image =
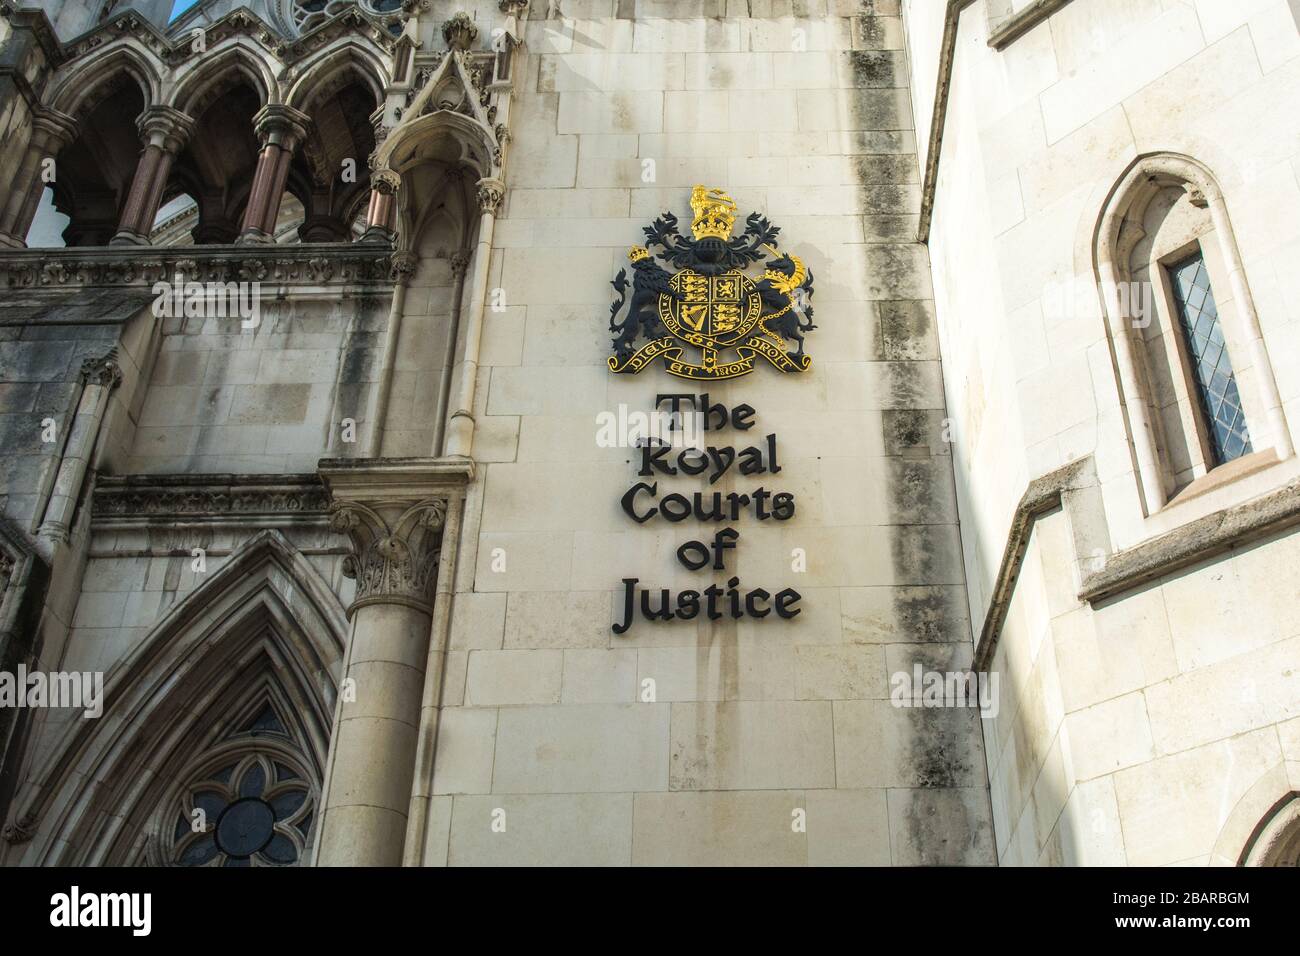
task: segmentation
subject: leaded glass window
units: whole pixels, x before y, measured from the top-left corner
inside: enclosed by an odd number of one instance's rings
[[[1252,451],[1246,420],[1203,254],[1198,253],[1168,267],[1174,299],[1198,398],[1209,435],[1215,465],[1234,460]]]

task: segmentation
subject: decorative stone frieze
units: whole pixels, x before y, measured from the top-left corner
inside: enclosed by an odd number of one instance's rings
[[[227,522],[232,519],[266,523],[293,523],[312,519],[323,521],[327,519],[329,502],[325,489],[315,475],[254,476],[240,475],[154,475],[134,477],[101,476],[96,486],[92,503],[92,521],[96,527],[165,523],[171,521]]]
[[[388,282],[391,269],[391,251],[382,247],[328,244],[300,244],[289,247],[220,246],[153,248],[146,259],[117,247],[102,247],[0,251],[0,288],[60,290],[86,286],[150,286],[159,281],[173,281],[178,271],[186,281],[205,282],[254,281],[310,285],[341,285]]]

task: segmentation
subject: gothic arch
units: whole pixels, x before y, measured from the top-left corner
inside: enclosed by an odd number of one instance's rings
[[[105,46],[83,60],[74,61],[65,68],[65,74],[46,100],[51,108],[79,118],[89,112],[114,90],[118,82],[125,78],[138,85],[146,107],[159,103],[162,95],[161,71],[149,50],[132,37]]]
[[[1177,489],[1170,449],[1193,435],[1175,435],[1167,420],[1162,421],[1152,380],[1152,362],[1142,330],[1152,327],[1150,314],[1139,321],[1124,293],[1136,289],[1128,257],[1152,239],[1143,218],[1162,192],[1183,191],[1187,204],[1203,211],[1204,235],[1213,236],[1212,251],[1223,264],[1224,293],[1230,291],[1236,313],[1233,324],[1243,357],[1256,374],[1256,389],[1251,398],[1260,414],[1250,428],[1265,440],[1257,447],[1274,447],[1279,458],[1290,457],[1292,447],[1279,396],[1222,189],[1213,173],[1201,162],[1180,153],[1162,151],[1143,154],[1133,159],[1106,193],[1098,215],[1091,221],[1089,258],[1114,359],[1118,389],[1146,513],[1151,514],[1163,508]],[[1153,275],[1144,282],[1156,284]]]
[[[263,531],[245,543],[200,586],[172,609],[137,647],[105,676],[104,713],[98,720],[74,720],[49,759],[21,790],[14,821],[5,831],[12,844],[30,835],[31,843],[9,851],[31,865],[114,865],[138,859],[167,789],[195,751],[218,743],[252,706],[274,701],[319,781],[324,769],[335,703],[337,673],[343,657],[347,627],[341,603],[309,561],[277,531]]]
[[[195,119],[199,118],[205,108],[229,88],[241,82],[250,84],[257,94],[261,105],[278,101],[278,85],[272,68],[260,54],[259,48],[245,37],[235,37],[194,60],[191,66],[180,74],[168,104]]]
[[[1292,791],[1279,800],[1257,827],[1239,862],[1244,866],[1269,867],[1300,867],[1300,792]]]
[[[469,166],[480,178],[491,176],[493,171],[492,154],[495,144],[492,134],[482,123],[471,117],[448,110],[439,110],[401,124],[391,132],[378,151],[376,168],[389,168],[399,172],[431,159]]]
[[[380,52],[374,46],[353,35],[341,44],[294,67],[296,77],[289,86],[285,100],[291,106],[307,113],[317,101],[355,80],[359,80],[373,95],[376,108],[383,104],[389,71]]]
[[[1218,834],[1210,860],[1211,865],[1226,866],[1295,866],[1300,863],[1300,764],[1284,760],[1263,774],[1231,809]]]
[[[434,163],[426,163],[405,171],[403,182],[409,184],[413,201],[402,205],[400,212],[400,233],[409,238],[409,249],[422,249],[425,236],[434,237],[439,246],[437,253],[448,257],[469,247],[478,218],[478,211],[474,199],[474,179],[462,174],[459,169]]]

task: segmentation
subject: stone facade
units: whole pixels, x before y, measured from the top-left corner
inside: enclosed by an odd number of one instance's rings
[[[1300,685],[1296,680],[1296,422],[1300,420],[1300,329],[1292,255],[1298,251],[1297,118],[1282,105],[1296,90],[1300,49],[1295,4],[1276,2],[1161,4],[1082,0],[1045,4],[911,2],[904,2],[927,190],[924,201],[953,444],[967,583],[980,663],[1004,674],[1002,711],[985,729],[998,858],[1003,864],[1231,864],[1269,860],[1265,836],[1294,814]],[[1117,322],[1105,275],[1127,248],[1159,247],[1172,230],[1169,249],[1181,254],[1189,240],[1205,251],[1256,452],[1229,464],[1179,478],[1179,420],[1163,420],[1157,321]],[[1107,218],[1130,192],[1135,170],[1159,186],[1169,169],[1190,181],[1163,221],[1148,206],[1139,228]]]
[[[1,668],[103,674],[102,717],[51,707],[12,708],[0,726],[4,864],[896,864],[1265,862],[1291,839],[1285,800],[1298,779],[1293,568],[1295,335],[1282,263],[1292,229],[1247,183],[1297,191],[1280,91],[1295,57],[1278,40],[1282,0],[1215,27],[1153,11],[1150,30],[1182,29],[1186,56],[1121,89],[1077,18],[1099,3],[1118,32],[1138,16],[1097,0],[1051,5],[881,0],[361,0],[322,12],[294,2],[207,0],[170,25],[155,3],[121,3],[93,18],[7,5],[0,23],[0,151],[19,175],[0,213],[0,434]],[[1184,227],[1222,240],[1223,314],[1264,339],[1252,352],[1230,337],[1257,455],[1215,469],[1192,449],[1173,468],[1166,443],[1134,460],[1103,307],[1049,317],[1042,289],[1078,273],[1117,180],[1152,151],[1186,154],[1213,171]],[[810,368],[694,383],[651,368],[617,375],[609,367],[611,282],[665,210],[687,223],[699,183],[779,226],[779,248],[816,276]],[[713,538],[715,522],[631,521],[619,501],[639,480],[640,448],[599,439],[602,417],[652,412],[659,394],[707,392],[712,404],[753,407],[753,430],[707,430],[703,443],[739,448],[775,437],[780,473],[660,477],[658,493],[789,491],[796,505],[789,521],[741,519],[725,571],[687,571],[674,555],[683,541]],[[799,615],[635,622],[622,634],[623,578],[676,592],[732,578],[743,588],[798,589]],[[912,675],[970,675],[997,690],[991,707],[907,705]],[[1277,121],[1229,149],[1201,148],[1242,104]],[[1162,119],[1178,68],[1191,74],[1204,128]],[[259,847],[221,828],[239,798],[267,809]],[[1156,416],[1192,407],[1174,384]],[[61,231],[66,248],[24,248]]]

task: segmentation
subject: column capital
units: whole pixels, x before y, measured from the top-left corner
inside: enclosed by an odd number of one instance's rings
[[[468,252],[461,251],[454,253],[450,256],[450,263],[452,271],[454,277],[459,277],[465,274],[472,257]]]
[[[445,498],[429,498],[411,502],[401,500],[376,502],[374,507],[358,501],[335,501],[330,507],[331,528],[349,537],[353,552],[344,559],[343,574],[357,582],[356,597],[348,613],[366,604],[399,604],[431,611],[441,531],[445,520],[448,503]]]
[[[173,155],[179,153],[193,133],[196,126],[195,121],[185,113],[166,106],[152,106],[145,110],[137,120],[137,127],[144,144],[156,146]]]
[[[380,168],[371,173],[371,188],[384,195],[392,196],[396,194],[401,184],[401,175],[389,168]]]
[[[50,108],[38,107],[34,112],[32,122],[34,143],[37,135],[44,139],[39,148],[47,148],[52,145],[59,151],[74,141],[79,133],[79,123],[74,117]]]
[[[254,131],[262,145],[276,145],[292,153],[306,136],[312,122],[308,115],[285,104],[267,104],[254,116]]]
[[[484,178],[477,181],[477,200],[482,213],[495,215],[504,196],[505,188],[504,184],[500,179],[492,178]]]
[[[529,4],[529,0],[499,0],[499,8],[502,13],[518,17],[526,10]]]
[[[408,281],[416,273],[418,266],[418,256],[408,251],[402,251],[393,254],[390,272],[391,278],[395,281]]]
[[[98,385],[112,390],[122,382],[122,372],[117,360],[117,353],[115,347],[102,357],[86,359],[80,367],[80,376],[86,385]]]
[[[334,530],[348,537],[353,552],[345,559],[344,574],[356,580],[356,598],[348,610],[349,617],[359,608],[371,604],[401,605],[428,612],[432,609],[443,526],[450,507],[459,500],[473,472],[472,463],[427,459],[334,459],[321,461],[318,470],[331,496],[330,519]]]

